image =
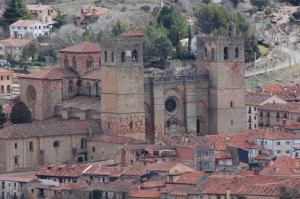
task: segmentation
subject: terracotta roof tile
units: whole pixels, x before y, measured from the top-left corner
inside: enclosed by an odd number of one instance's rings
[[[101,51],[100,45],[94,44],[86,41],[80,44],[74,45],[70,47],[69,47],[59,50],[59,52],[64,52],[87,53],[100,53]]]
[[[148,164],[146,168],[151,171],[166,172],[167,172],[171,169],[177,165],[182,165],[186,167],[189,167],[183,164],[184,163],[176,162],[157,162],[155,163],[149,165]],[[189,169],[193,170],[192,168]]]
[[[22,78],[39,79],[47,79],[54,80],[61,79],[67,77],[79,77],[79,75],[71,69],[69,67],[68,69],[62,68],[55,66],[57,67],[52,67],[48,69],[33,73],[25,75],[21,75],[17,78]]]
[[[145,36],[141,33],[135,30],[129,30],[129,31],[122,33],[121,36],[126,37],[141,37]]]
[[[263,105],[258,107],[258,110],[273,111],[278,111],[295,112],[300,112],[300,105],[292,103],[282,104],[284,103],[267,103]]]
[[[147,182],[143,183],[142,187],[149,188],[161,187],[165,187],[166,186],[166,182],[164,181],[149,181],[151,182]]]
[[[64,190],[79,189],[88,187],[88,183],[87,185],[86,181],[81,181],[83,182],[74,183],[66,184],[58,186],[50,187],[51,190],[62,191],[60,190]]]
[[[287,101],[295,101],[299,100],[300,94],[300,88],[299,84],[294,84],[290,85],[265,85],[261,86],[261,91],[258,92],[266,94],[271,94]]]
[[[259,106],[262,103],[268,99],[272,97],[273,96],[269,94],[265,94],[257,93],[247,92],[245,96],[245,104],[248,105],[255,105]]]
[[[29,182],[33,180],[37,179],[36,174],[35,176],[36,171],[30,171],[28,172],[20,172],[10,173],[0,174],[0,181],[7,181],[24,182]]]
[[[100,69],[97,69],[90,71],[85,74],[80,78],[84,79],[89,79],[100,80],[101,75],[101,71]]]
[[[161,192],[157,191],[147,190],[137,190],[135,191],[129,195],[132,198],[160,198],[161,196]]]
[[[186,196],[190,194],[200,194],[200,192],[196,190],[198,188],[192,185],[182,185],[172,184],[168,184],[161,192],[161,193],[170,195],[175,196]]]
[[[71,121],[44,122],[46,123],[32,123],[16,124],[0,129],[0,138],[7,139],[13,139],[33,137],[54,136],[66,135],[85,134],[90,132],[95,133],[99,133],[101,125],[97,120],[75,121],[69,120]]]
[[[27,45],[31,40],[32,39],[23,39],[25,38],[21,39],[13,38],[7,38],[9,39],[2,40],[0,41],[4,46],[9,47],[23,47]]]
[[[10,25],[11,27],[14,26],[18,26],[27,27],[33,25],[37,23],[40,23],[40,21],[36,20],[19,20]]]
[[[47,164],[41,168],[36,174],[38,176],[53,176],[57,177],[61,176],[68,177],[78,177],[82,175],[85,171],[91,167],[93,166],[89,165],[74,165],[64,164],[60,165],[52,164]]]
[[[122,175],[127,176],[143,176],[147,174],[147,170],[146,167],[138,168],[137,168],[131,167],[133,168],[129,168],[125,170],[122,174]]]
[[[104,135],[94,134],[90,139],[90,140],[95,141],[111,143],[122,144],[140,144],[144,143],[143,141],[128,137],[123,136],[109,135]]]
[[[116,191],[121,192],[130,193],[138,188],[137,187],[137,186],[131,184],[131,183],[123,181],[117,180],[116,181],[108,182],[105,183],[97,182],[93,184],[86,188],[87,191],[92,191],[96,189],[98,189],[104,191]]]
[[[210,144],[206,137],[202,136],[188,136],[190,137],[182,138],[164,138],[160,141],[167,145],[174,147],[180,147],[193,149],[198,150],[210,150],[212,149]]]
[[[182,174],[175,182],[175,183],[184,184],[195,184],[206,174],[202,171],[190,171],[192,172],[187,172]]]
[[[119,176],[127,170],[129,168],[119,166],[115,166],[111,167],[105,166],[97,167],[99,166],[94,166],[85,172],[86,175],[98,175],[111,176],[115,176],[115,177]]]
[[[0,69],[0,73],[13,73],[13,71],[7,69],[1,68]]]

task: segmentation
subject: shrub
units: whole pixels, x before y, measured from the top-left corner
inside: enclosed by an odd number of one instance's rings
[[[141,10],[147,12],[148,14],[151,8],[149,5],[143,5],[145,6],[141,6],[140,9]]]

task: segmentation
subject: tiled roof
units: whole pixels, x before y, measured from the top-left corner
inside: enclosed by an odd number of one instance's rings
[[[290,85],[265,85],[261,86],[261,91],[258,92],[266,94],[271,94],[287,101],[290,101],[299,100],[300,94],[300,85],[298,84],[294,84]]]
[[[120,144],[140,144],[144,143],[143,141],[128,137],[123,136],[109,135],[104,135],[94,134],[90,139],[90,140],[95,141],[111,143]]]
[[[175,196],[186,196],[192,194],[200,194],[200,192],[196,190],[198,188],[192,185],[182,185],[172,184],[168,184],[161,192],[161,193],[170,195]]]
[[[1,43],[5,46],[8,47],[23,47],[27,45],[31,40],[32,39],[27,39],[23,38],[21,39],[15,38],[10,38],[2,40],[0,42]]]
[[[0,68],[0,73],[13,73],[13,71],[2,68]]]
[[[19,20],[10,25],[11,26],[18,26],[27,27],[35,24],[41,21],[35,20]]]
[[[47,164],[41,168],[36,174],[38,176],[44,176],[63,177],[78,177],[84,173],[85,171],[91,167],[93,166],[89,165],[80,165],[64,164],[60,165],[52,164]]]
[[[22,182],[26,182],[26,183],[31,181],[37,179],[36,175],[34,174],[37,172],[33,171],[28,171],[30,172],[20,172],[10,173],[0,174],[0,181],[9,181]]]
[[[181,147],[198,150],[212,150],[212,149],[209,142],[206,137],[202,136],[188,136],[190,137],[182,138],[164,138],[160,141],[167,145],[169,145],[173,147]]]
[[[235,194],[239,193],[239,190],[245,186],[244,184],[240,184],[234,183],[236,184],[224,183],[215,183],[217,184],[213,184],[213,186],[211,186],[205,189],[202,193],[205,194],[224,194],[222,195],[226,194],[227,189],[230,189],[231,193],[231,194]]]
[[[273,160],[271,159],[276,158],[272,155],[259,155],[257,156],[253,159],[260,160]]]
[[[147,170],[146,167],[136,168],[132,167],[127,169],[122,173],[122,175],[127,176],[143,176],[147,174]]]
[[[33,11],[42,11],[49,8],[50,7],[51,7],[56,10],[55,8],[50,5],[46,5],[36,4],[29,4],[31,5],[26,5],[28,10]]]
[[[256,137],[257,139],[261,139],[278,140],[282,140],[287,139],[298,138],[299,136],[299,135],[286,132],[286,131],[275,130],[271,129],[254,129],[252,130],[244,130],[240,131],[247,135],[252,135]]]
[[[110,167],[106,166],[97,167],[99,166],[94,166],[85,172],[86,175],[97,175],[112,176],[117,177],[119,176],[127,170],[129,168],[118,166],[114,166]]]
[[[184,184],[195,184],[206,174],[202,171],[190,171],[192,172],[187,172],[182,174],[175,182],[175,183]]]
[[[14,139],[34,137],[55,136],[85,134],[90,132],[94,133],[98,133],[100,131],[101,125],[97,120],[86,120],[84,121],[62,121],[54,122],[36,123],[32,123],[16,124],[0,129],[0,138],[5,139]]]
[[[273,162],[272,162],[260,172],[260,175],[277,176],[300,176],[300,160],[286,156],[280,156],[278,159]],[[298,163],[298,166],[295,165]]]
[[[69,67],[68,69],[57,67],[52,67],[49,69],[43,70],[38,72],[25,75],[21,75],[17,78],[22,78],[39,79],[45,79],[54,80],[61,79],[67,77],[71,77],[69,78],[75,77],[79,77],[79,75],[71,69]]]
[[[100,69],[97,69],[90,71],[85,74],[80,78],[84,79],[87,79],[100,80],[101,75],[101,71]]]
[[[81,53],[99,53],[101,52],[101,48],[100,45],[94,44],[90,42],[84,41],[86,42],[84,42],[80,44],[74,45],[70,47],[69,47],[59,50],[59,52],[64,52]]]
[[[138,187],[131,184],[131,183],[119,180],[117,180],[115,181],[103,183],[97,182],[93,184],[86,188],[87,191],[92,191],[96,189],[104,191],[113,191],[129,193],[136,189]]]
[[[166,185],[166,182],[164,181],[151,181],[149,182],[144,182],[142,186],[146,188],[163,187],[167,186]]]
[[[258,106],[266,100],[272,97],[272,95],[268,94],[255,93],[251,92],[247,92],[245,96],[245,104],[248,105],[256,105]]]
[[[110,12],[109,9],[100,7],[96,7],[92,5],[86,5],[88,6],[83,6],[82,8],[85,16],[96,16],[105,15],[109,13]],[[89,7],[91,7],[91,11],[90,13]]]
[[[129,31],[122,33],[121,36],[126,37],[141,37],[145,36],[141,33],[135,30],[129,30]]]
[[[58,186],[53,186],[55,187],[51,186],[50,189],[52,190],[59,191],[64,190],[79,189],[88,187],[88,183],[87,185],[86,181],[82,181],[82,182],[75,183],[65,184]]]
[[[161,194],[162,193],[158,191],[146,190],[137,190],[135,191],[129,195],[132,198],[160,198]]]
[[[299,112],[300,114],[300,106],[299,104],[289,103],[285,104],[281,103],[267,103],[263,105],[258,107],[258,110],[273,111],[277,111],[294,112]]]
[[[66,108],[76,108],[83,111],[90,110],[101,111],[101,102],[100,97],[86,96],[77,96],[67,100],[66,100],[56,105],[57,107]]]
[[[147,165],[147,169],[151,171],[154,171],[167,172],[171,169],[177,165],[182,165],[186,167],[189,167],[181,163],[177,162],[157,162],[149,165]],[[193,170],[192,168],[189,169]]]

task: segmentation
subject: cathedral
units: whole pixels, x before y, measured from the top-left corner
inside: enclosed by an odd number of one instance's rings
[[[197,35],[197,59],[188,67],[173,67],[158,72],[150,69],[144,69],[143,60],[143,34],[133,30],[124,33],[118,37],[105,40],[99,45],[86,42],[60,50],[60,64],[45,71],[20,76],[20,97],[30,109],[35,120],[43,120],[53,117],[60,117],[65,120],[75,118],[82,120],[100,120],[102,131],[107,134],[126,136],[154,143],[164,137],[179,137],[189,135],[202,135],[211,134],[234,133],[246,128],[245,86],[244,77],[245,70],[244,59],[244,39],[236,34],[235,24],[231,23],[228,27],[228,33],[224,36]]]

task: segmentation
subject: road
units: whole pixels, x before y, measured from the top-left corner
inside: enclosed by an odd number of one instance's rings
[[[282,51],[286,54],[288,54],[291,59],[291,61],[290,59],[291,65],[295,65],[295,64],[300,62],[300,53],[292,50],[288,48],[284,47],[281,47]],[[285,68],[290,66],[289,60],[286,60],[286,61],[276,64],[275,67],[269,68],[268,68],[266,72],[268,72]],[[245,77],[248,77],[253,76],[259,74],[265,73],[265,69],[263,68],[261,69],[260,69],[255,72],[246,72]]]

